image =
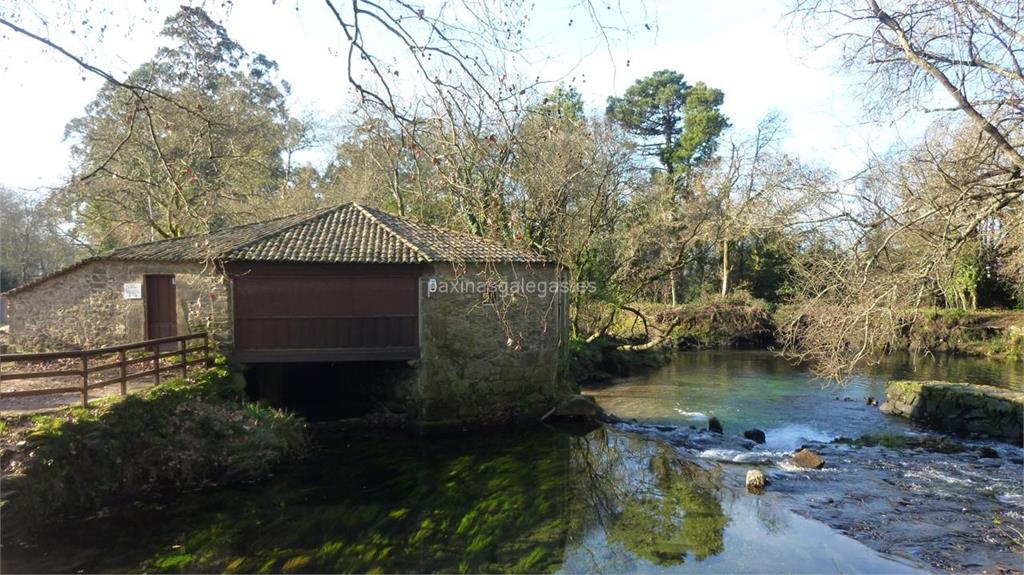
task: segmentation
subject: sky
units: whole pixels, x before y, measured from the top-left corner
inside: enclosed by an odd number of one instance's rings
[[[578,87],[589,109],[600,114],[608,96],[619,95],[636,80],[662,68],[682,72],[690,83],[701,81],[725,92],[724,112],[730,118],[736,138],[752,131],[767,113],[780,111],[789,123],[783,149],[817,166],[827,167],[844,177],[857,173],[869,153],[881,153],[901,139],[913,139],[922,134],[927,118],[911,115],[890,126],[868,122],[858,95],[859,79],[834,69],[835,54],[811,51],[800,37],[790,32],[785,16],[786,0],[652,1],[626,4],[624,17],[605,22],[632,24],[630,34],[615,34],[610,42],[598,35],[574,1],[554,9],[543,2],[524,33],[529,41],[522,73],[553,81],[562,80]],[[65,123],[82,114],[103,82],[51,49],[7,31],[0,38],[0,185],[27,193],[63,184],[71,173],[70,144],[63,139]],[[346,49],[339,27],[323,4],[262,0],[249,0],[223,12],[217,2],[207,8],[249,52],[261,52],[279,63],[281,76],[293,86],[290,102],[293,113],[337,118],[352,112],[356,100],[347,81],[344,60],[338,55]],[[152,56],[160,44],[158,33],[164,19],[175,12],[182,1],[110,4],[92,19],[109,26],[101,39],[68,32],[74,27],[47,17],[45,27],[37,14],[23,11],[21,22],[120,77]],[[36,2],[32,4],[38,14],[61,13],[75,21],[83,15],[63,11],[68,4]],[[329,156],[324,149],[310,161]]]

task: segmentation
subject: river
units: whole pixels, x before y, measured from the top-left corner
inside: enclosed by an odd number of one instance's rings
[[[681,354],[666,367],[590,391],[607,410],[627,421],[593,430],[551,429],[509,430],[445,437],[319,432],[317,452],[258,483],[206,489],[140,501],[122,501],[89,517],[77,518],[28,534],[4,525],[2,572],[188,571],[265,572],[359,572],[768,573],[900,573],[1021,569],[1022,449],[992,442],[964,441],[957,453],[939,453],[919,447],[835,444],[833,439],[876,433],[912,438],[933,437],[864,403],[867,395],[881,398],[888,377],[963,379],[1019,388],[1024,382],[1021,365],[945,359],[911,368],[904,362],[890,362],[840,388],[824,387],[801,370],[764,352],[698,352]],[[787,463],[790,451],[807,443],[824,455],[829,465],[818,471],[797,470]],[[773,480],[764,496],[748,495],[743,488],[743,474],[756,465]],[[734,435],[752,426],[766,431],[767,444],[753,447]],[[725,436],[703,431],[711,414],[723,422]],[[1000,456],[980,458],[977,452],[986,446]]]

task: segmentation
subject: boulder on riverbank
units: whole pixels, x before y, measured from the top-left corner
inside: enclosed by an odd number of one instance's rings
[[[820,455],[806,448],[795,453],[793,457],[794,464],[801,468],[812,469],[822,469],[825,465],[825,461]]]
[[[764,444],[766,441],[766,436],[764,431],[756,428],[742,432],[744,437],[753,441],[758,444]]]
[[[1024,393],[996,387],[976,384],[935,381],[890,381],[886,389],[886,401],[881,407],[882,412],[911,419],[940,430],[960,434],[996,438],[1020,445],[1024,439]]]
[[[767,483],[767,479],[762,471],[754,469],[747,471],[745,482],[748,492],[752,494],[759,494],[763,493]]]
[[[575,420],[600,421],[604,416],[604,412],[602,409],[592,397],[578,394],[573,394],[566,397],[554,408],[553,412],[547,414],[557,420]]]

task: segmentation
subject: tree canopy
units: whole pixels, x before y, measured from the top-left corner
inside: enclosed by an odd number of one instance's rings
[[[60,199],[79,217],[86,233],[96,244],[110,245],[200,232],[263,217],[261,204],[278,191],[286,177],[283,155],[304,128],[286,110],[287,83],[276,77],[277,64],[262,54],[249,54],[200,8],[185,7],[167,20],[162,33],[170,45],[160,48],[152,59],[129,74],[130,83],[147,88],[144,93],[109,84],[105,85],[82,117],[72,120],[65,129],[77,164],[73,183],[65,189]]]
[[[626,131],[640,139],[640,148],[647,154],[658,159],[665,170],[671,174],[711,158],[716,150],[719,136],[730,124],[720,110],[725,94],[700,82],[692,86],[687,83],[681,73],[669,70],[661,70],[637,81],[627,89],[622,97],[609,97],[606,110],[608,117],[622,126]]]

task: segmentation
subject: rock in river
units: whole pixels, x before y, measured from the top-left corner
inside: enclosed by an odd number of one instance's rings
[[[987,446],[980,446],[977,451],[979,455],[979,458],[987,458],[996,459],[1000,458],[999,452],[991,447]]]
[[[765,432],[759,429],[754,428],[743,432],[744,437],[753,441],[759,444],[764,444],[766,440]]]
[[[808,449],[804,448],[793,455],[793,460],[796,465],[803,468],[812,469],[822,469],[825,465],[825,461],[820,455]]]
[[[767,483],[767,480],[763,472],[759,470],[753,469],[747,471],[746,478],[746,487],[749,493],[756,494],[762,494]]]
[[[710,417],[708,424],[708,430],[712,432],[720,434],[724,432],[723,427],[720,421],[715,417]]]
[[[560,403],[554,411],[555,417],[561,419],[571,419],[598,420],[604,415],[603,411],[593,398],[589,396],[575,394],[567,397]]]
[[[1024,392],[985,385],[936,381],[890,381],[886,388],[886,402],[880,407],[883,413],[909,418],[939,430],[963,435],[989,437],[1009,442],[1019,446],[1024,445]]]

